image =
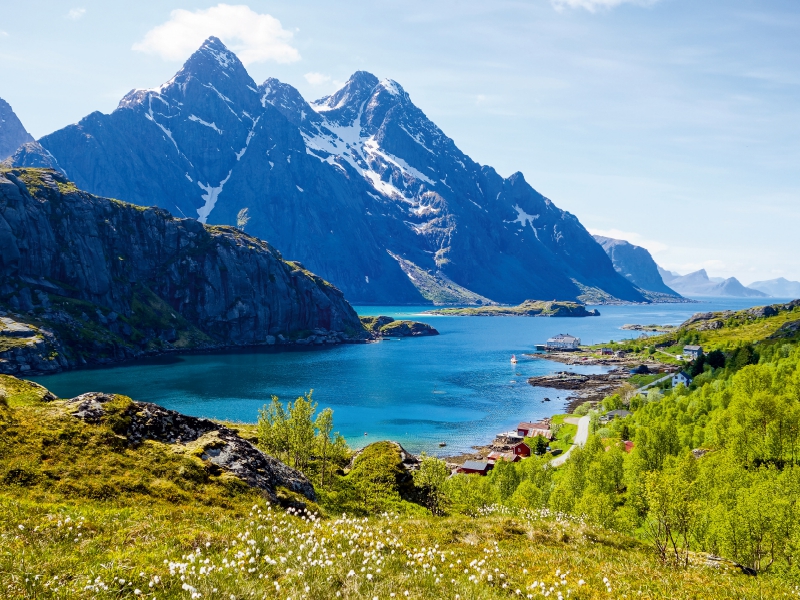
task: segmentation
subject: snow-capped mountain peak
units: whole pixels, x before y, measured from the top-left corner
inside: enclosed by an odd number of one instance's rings
[[[110,116],[97,113],[39,140],[42,147],[79,186],[91,192],[146,205],[155,203],[179,215],[217,224],[234,224],[245,207],[252,218],[246,230],[272,242],[288,257],[298,260],[342,288],[351,300],[366,302],[417,302],[429,292],[421,280],[435,283],[451,301],[479,298],[514,303],[530,298],[574,298],[594,287],[619,298],[642,301],[641,295],[614,270],[609,258],[573,215],[560,210],[525,182],[520,173],[507,178],[471,160],[414,103],[400,84],[361,70],[353,74],[341,90],[309,104],[296,89],[271,77],[258,87],[235,56],[219,39],[209,38],[165,85],[129,92]],[[237,310],[233,298],[218,298],[222,302]]]

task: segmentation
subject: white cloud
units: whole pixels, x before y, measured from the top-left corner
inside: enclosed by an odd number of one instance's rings
[[[654,4],[659,0],[550,0],[556,10],[583,8],[591,12],[604,9],[610,9],[625,4],[631,4],[645,6]]]
[[[184,60],[212,35],[220,38],[240,59],[245,65],[269,60],[287,64],[301,59],[299,53],[290,43],[294,34],[282,28],[280,21],[268,14],[259,14],[245,5],[219,4],[208,9],[191,11],[180,9],[173,10],[168,21],[151,29],[140,42],[133,45],[132,49],[161,56],[164,60]]]
[[[642,235],[634,232],[627,232],[616,229],[603,230],[591,228],[587,230],[593,235],[597,235],[617,239],[624,240],[636,245],[644,247],[652,253],[660,253],[670,248],[665,244],[661,242],[644,238]]]
[[[71,8],[65,17],[71,20],[77,20],[83,17],[86,12],[86,8]]]
[[[314,85],[321,85],[331,81],[331,77],[317,72],[310,72],[303,75],[309,84]]]
[[[9,34],[5,31],[0,30],[0,37],[7,37]]]

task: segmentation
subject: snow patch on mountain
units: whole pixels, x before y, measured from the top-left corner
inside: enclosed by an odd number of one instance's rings
[[[149,101],[148,106],[148,113],[145,114],[146,119],[147,118],[159,127],[166,136],[168,137],[175,147],[178,154],[182,154],[175,140],[172,135],[171,131],[158,122],[155,118],[154,113],[152,106],[152,100],[153,96],[151,94],[148,98]],[[164,102],[160,97],[156,96],[156,98]]]
[[[197,210],[198,214],[198,220],[202,223],[206,223],[209,215],[213,209],[224,186],[230,178],[233,171],[231,169],[226,178],[222,180],[218,186],[214,187],[197,182],[199,187],[206,192],[201,196],[204,201],[204,205]]]
[[[252,139],[255,133],[255,129],[257,124],[261,117],[261,115],[253,121],[253,125],[247,136],[244,147],[240,151],[236,153],[237,162],[241,160],[247,150]],[[247,116],[252,119],[248,113],[244,112],[243,114]]]
[[[534,221],[539,218],[539,215],[532,215],[525,212],[526,211],[516,204],[511,207],[517,212],[517,219],[510,221],[505,221],[508,223],[519,223],[523,227],[529,224],[536,234],[536,231],[534,225]]]
[[[214,122],[209,123],[198,117],[192,114],[187,118],[191,121],[197,122],[200,124],[210,128],[214,130],[221,135],[224,132],[218,128]]]

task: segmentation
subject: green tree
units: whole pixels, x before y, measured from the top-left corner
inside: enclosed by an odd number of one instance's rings
[[[414,484],[419,489],[424,501],[425,506],[435,515],[441,515],[445,512],[446,498],[444,486],[450,474],[445,462],[434,457],[428,456],[423,452],[420,457],[420,468],[412,473]]]
[[[526,445],[530,448],[533,453],[537,455],[541,455],[545,453],[549,444],[548,440],[544,436],[539,435],[532,437],[525,440]]]
[[[259,444],[264,451],[284,462],[288,461],[290,445],[289,427],[287,415],[283,405],[276,396],[272,395],[270,404],[263,407],[259,412],[257,428]]]
[[[332,434],[333,430],[333,412],[331,408],[326,408],[320,412],[315,421],[315,427],[317,431],[316,440],[316,451],[320,461],[320,485],[325,488],[326,482],[326,477],[330,462],[331,448],[333,444]]]

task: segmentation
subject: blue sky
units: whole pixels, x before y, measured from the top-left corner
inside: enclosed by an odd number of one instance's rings
[[[536,189],[579,217],[587,228],[645,245],[662,266],[684,273],[704,266],[712,276],[737,276],[745,283],[782,276],[800,281],[800,4],[795,0],[530,0],[523,2],[457,0],[375,0],[371,2],[252,1],[220,7],[217,2],[52,2],[31,0],[4,5],[0,31],[0,92],[36,138],[97,111],[110,112],[129,89],[155,86],[172,77],[199,38],[214,32],[240,54],[257,83],[272,75],[297,87],[308,100],[328,94],[358,68],[399,81],[421,109],[476,161],[494,166],[504,176],[520,170]]]

